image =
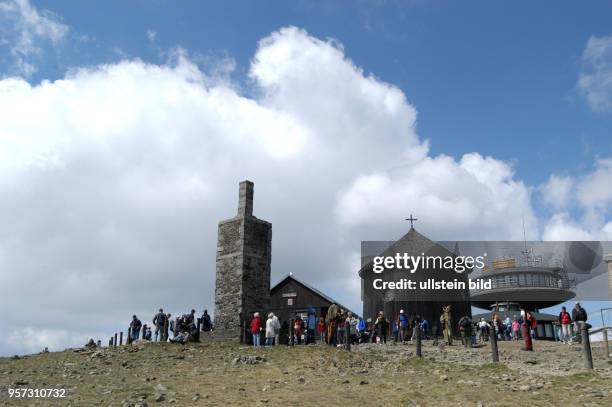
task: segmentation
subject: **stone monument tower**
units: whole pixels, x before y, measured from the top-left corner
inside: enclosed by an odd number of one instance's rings
[[[260,312],[265,319],[264,314],[269,307],[270,295],[271,251],[272,225],[253,216],[253,204],[254,184],[249,181],[244,181],[239,184],[239,199],[238,212],[235,217],[219,222],[216,261],[215,315],[215,337],[223,339],[240,339],[242,335],[241,325],[243,320],[249,320],[254,312]]]

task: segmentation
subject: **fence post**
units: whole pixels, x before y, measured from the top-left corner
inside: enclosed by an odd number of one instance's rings
[[[122,346],[123,344],[123,331],[120,331],[119,336],[119,346]]]
[[[604,344],[605,358],[608,359],[610,358],[610,352],[608,338],[608,329],[604,327],[603,332],[602,330]]]
[[[290,327],[289,331],[290,335],[290,346],[294,346],[294,322],[295,322],[293,318],[291,319],[290,320]]]
[[[414,328],[416,331],[416,353],[417,357],[421,358],[422,356],[422,350],[421,333],[420,324],[417,322],[415,322],[415,326]]]
[[[197,318],[196,331],[197,331],[195,341],[198,342],[200,341],[200,337],[201,319],[199,318]]]
[[[593,363],[589,336],[587,324],[583,322],[579,325],[581,325],[581,333],[583,348],[583,352],[585,360],[585,368],[589,369],[593,369]]]
[[[492,323],[490,330],[489,339],[491,343],[492,361],[495,363],[499,362],[499,358],[497,342],[497,335],[495,331],[495,327]]]
[[[116,332],[114,335],[114,339],[113,344],[116,348],[117,345],[117,336],[118,336]]]
[[[109,347],[112,347],[113,345],[113,338],[112,336],[109,340],[109,344],[108,342]]]

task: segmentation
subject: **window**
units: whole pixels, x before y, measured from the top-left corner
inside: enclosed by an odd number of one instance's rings
[[[288,306],[292,306],[293,304],[293,300],[295,299],[291,298],[288,298],[287,300],[287,304]]]

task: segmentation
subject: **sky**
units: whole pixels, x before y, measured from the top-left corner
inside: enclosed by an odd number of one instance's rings
[[[213,308],[217,222],[235,215],[240,180],[255,181],[255,215],[273,223],[272,281],[278,281],[290,272],[355,309],[360,309],[358,277],[360,240],[396,240],[408,230],[403,219],[412,213],[418,218],[417,230],[435,240],[521,240],[523,218],[528,240],[610,240],[612,236],[612,47],[611,3],[538,2],[512,3],[430,1],[284,2],[115,1],[95,2],[0,0],[0,225],[0,333],[0,356],[81,345],[90,337],[105,339],[128,324],[133,312],[147,319],[161,306],[174,313]]]

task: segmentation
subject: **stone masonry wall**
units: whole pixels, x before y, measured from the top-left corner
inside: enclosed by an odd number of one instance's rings
[[[234,218],[219,222],[216,267],[215,306],[215,337],[223,339],[241,339],[241,320],[249,320],[254,312],[258,311],[264,317],[269,306],[270,297],[271,247],[272,227],[271,223],[258,219],[252,215],[253,184],[247,181],[240,183],[238,215]]]

